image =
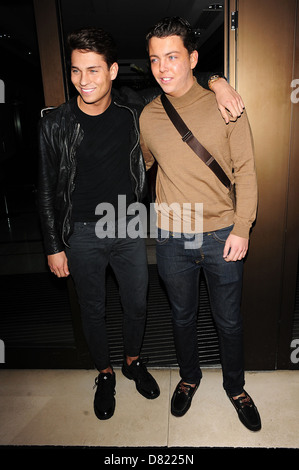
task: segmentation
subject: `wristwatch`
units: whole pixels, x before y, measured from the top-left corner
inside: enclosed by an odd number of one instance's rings
[[[211,85],[215,82],[221,78],[222,78],[226,79],[225,78],[223,75],[219,74],[215,74],[211,76],[208,81],[208,86],[211,90]]]

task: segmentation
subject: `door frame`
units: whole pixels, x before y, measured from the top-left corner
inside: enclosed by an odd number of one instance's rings
[[[242,309],[244,318],[245,358],[247,369],[290,369],[299,367],[291,363],[291,343],[295,303],[298,262],[298,236],[299,222],[298,211],[299,189],[299,164],[297,156],[299,151],[299,137],[296,131],[299,127],[299,104],[291,102],[291,81],[299,75],[298,0],[290,0],[283,2],[276,0],[250,0],[227,0],[225,4],[226,20],[225,38],[226,73],[230,83],[243,97],[253,132],[259,189],[259,205],[257,219],[251,235],[249,254],[245,264],[244,283]],[[233,11],[238,11],[238,29],[231,30],[231,15]]]

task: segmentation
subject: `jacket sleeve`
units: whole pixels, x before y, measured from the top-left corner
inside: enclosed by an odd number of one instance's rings
[[[55,192],[59,170],[59,160],[54,147],[49,129],[49,125],[46,118],[41,118],[38,129],[39,145],[39,157],[38,180],[38,210],[40,218],[43,237],[46,255],[58,253],[64,250],[64,245],[61,238],[61,233],[57,211],[55,207]]]

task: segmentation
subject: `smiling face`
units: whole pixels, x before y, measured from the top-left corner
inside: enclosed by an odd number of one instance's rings
[[[71,57],[71,81],[79,93],[78,104],[81,110],[87,114],[92,115],[100,114],[105,111],[110,104],[111,100],[111,95],[112,81],[116,78],[118,70],[118,66],[116,62],[109,68],[105,60],[103,55],[91,51],[73,50]]]
[[[197,63],[198,59],[198,55],[197,51],[194,51],[190,54],[184,46],[182,39],[177,35],[159,38],[154,36],[149,41],[149,54],[152,72],[154,77],[161,87],[163,91],[171,96],[178,97],[186,93],[193,86],[193,70]]]

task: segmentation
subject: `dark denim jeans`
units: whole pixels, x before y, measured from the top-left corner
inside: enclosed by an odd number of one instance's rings
[[[66,249],[70,272],[74,280],[80,306],[83,328],[90,352],[96,367],[99,371],[107,368],[110,364],[109,347],[106,328],[105,312],[106,292],[106,269],[109,263],[116,277],[119,287],[120,297],[123,310],[123,330],[124,354],[133,357],[140,354],[144,332],[146,316],[146,303],[148,283],[148,274],[145,238],[120,238],[116,236],[112,237],[99,238],[95,231],[95,223],[89,222],[75,223],[74,231],[69,240],[70,248]]]
[[[242,393],[244,382],[242,322],[240,310],[243,266],[243,261],[227,262],[223,259],[223,250],[225,242],[232,228],[228,227],[217,231],[198,235],[198,244],[183,235],[164,232],[159,230],[157,242],[157,261],[159,273],[165,284],[172,309],[174,337],[177,356],[181,378],[185,381],[191,383],[199,383],[202,376],[199,361],[197,335],[197,319],[200,269],[203,268],[208,288],[211,307],[218,334],[223,376],[223,386],[229,395],[233,396]]]

